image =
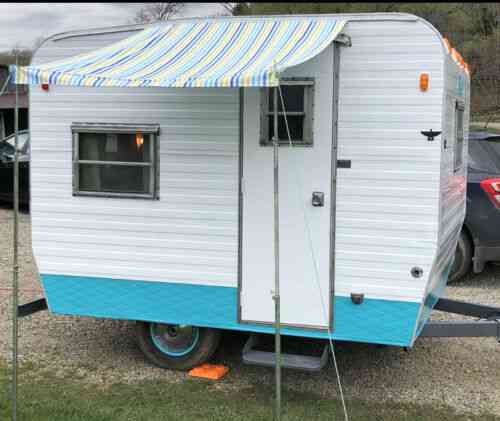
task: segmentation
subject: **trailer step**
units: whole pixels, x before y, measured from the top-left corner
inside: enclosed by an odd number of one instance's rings
[[[324,368],[328,361],[328,345],[325,345],[320,357],[314,356],[304,355],[284,353],[281,354],[281,367],[286,368],[308,371],[319,371]],[[245,364],[254,365],[274,367],[276,364],[276,355],[274,351],[263,351],[254,349],[259,345],[259,339],[257,335],[252,334],[246,343],[243,349],[242,357]]]

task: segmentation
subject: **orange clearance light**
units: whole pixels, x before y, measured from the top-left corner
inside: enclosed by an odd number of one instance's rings
[[[420,76],[420,81],[419,83],[420,91],[425,92],[428,90],[429,86],[429,74],[427,73],[421,73]]]
[[[448,39],[447,38],[443,38],[443,40],[447,48],[449,54],[450,52],[451,54],[451,49],[452,49],[451,45]]]
[[[49,84],[42,84],[41,86],[42,90],[47,91],[49,90]]]
[[[464,59],[463,58],[459,52],[458,51],[456,52],[457,56],[458,62],[460,66],[464,67],[465,63]]]
[[[142,134],[141,133],[137,133],[136,136],[136,141],[137,149],[140,149],[142,146],[144,142],[144,138]]]

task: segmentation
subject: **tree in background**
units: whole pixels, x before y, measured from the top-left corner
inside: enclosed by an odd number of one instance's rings
[[[301,14],[389,12],[401,12],[414,14],[425,19],[435,26],[451,43],[462,55],[471,68],[471,82],[472,86],[471,111],[475,118],[500,119],[500,3],[250,3],[225,3],[226,10],[233,15]]]
[[[19,65],[29,65],[31,61],[32,54],[32,50],[28,48],[24,48],[17,45],[10,50],[5,51],[0,53],[0,65],[8,65],[15,64],[16,60],[16,54],[18,54]]]
[[[0,51],[0,65],[6,65],[15,64],[15,60],[16,52],[19,56],[19,61],[20,65],[29,65],[34,51],[35,51],[39,48],[46,38],[47,37],[38,37],[34,40],[31,48],[27,47],[23,47],[19,44],[16,44],[11,50]]]
[[[247,7],[252,3],[247,3],[244,2],[240,3],[220,3],[225,11],[226,11],[226,14],[233,15],[241,15],[252,14],[250,13],[246,13],[248,12]]]
[[[134,19],[134,23],[151,23],[161,21],[165,21],[171,18],[180,12],[184,6],[184,3],[176,3],[169,2],[165,3],[149,3],[139,10],[136,15]]]

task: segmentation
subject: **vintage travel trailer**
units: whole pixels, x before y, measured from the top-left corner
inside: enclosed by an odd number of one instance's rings
[[[378,14],[234,17],[176,20],[150,26],[139,25],[70,32],[51,37],[37,50],[31,66],[17,69],[18,84],[30,84],[32,244],[48,306],[51,313],[138,321],[138,339],[149,359],[165,367],[188,368],[208,359],[215,349],[221,329],[273,334],[275,317],[274,290],[273,138],[276,118],[279,141],[279,256],[282,334],[307,337],[412,347],[445,287],[465,213],[467,131],[469,123],[469,74],[467,65],[433,26],[415,15]]]

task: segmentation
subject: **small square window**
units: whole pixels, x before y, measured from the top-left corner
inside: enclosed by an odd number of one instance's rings
[[[312,128],[313,120],[314,90],[314,79],[281,79],[280,84],[283,100],[278,91],[278,105],[277,109],[278,119],[278,136],[280,145],[288,145],[291,139],[293,145],[312,146],[313,142],[313,132]],[[275,88],[263,88],[261,91],[261,122],[260,143],[265,146],[273,144],[274,128],[274,94]]]
[[[81,123],[75,123],[72,127],[74,141],[73,154],[73,182],[75,195],[105,196],[128,197],[157,198],[157,141],[158,125],[143,125],[139,126]]]
[[[454,157],[454,171],[458,170],[462,167],[463,163],[463,156],[464,134],[464,108],[463,104],[457,103],[455,113],[455,134]]]

